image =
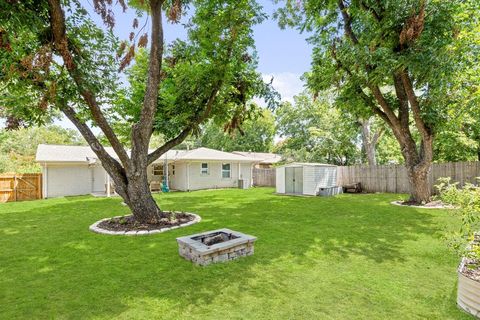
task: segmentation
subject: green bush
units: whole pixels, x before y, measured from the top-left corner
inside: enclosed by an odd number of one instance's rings
[[[445,203],[455,206],[453,212],[461,217],[461,224],[460,228],[452,233],[450,237],[450,245],[461,255],[479,262],[480,266],[480,234],[478,233],[480,230],[480,186],[468,183],[461,189],[457,183],[451,183],[450,178],[444,178],[437,187],[440,193],[440,199]]]

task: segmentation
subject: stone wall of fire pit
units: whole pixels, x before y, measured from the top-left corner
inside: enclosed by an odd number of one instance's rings
[[[193,235],[177,238],[179,249],[179,254],[186,259],[203,266],[213,263],[223,262],[254,254],[254,243],[257,238],[252,236],[224,228]]]

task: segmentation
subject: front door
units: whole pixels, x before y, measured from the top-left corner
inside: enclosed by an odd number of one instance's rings
[[[301,167],[286,167],[285,170],[285,192],[291,194],[302,194],[303,192],[303,168]]]

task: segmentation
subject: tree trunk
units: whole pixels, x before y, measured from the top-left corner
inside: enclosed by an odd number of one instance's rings
[[[159,219],[163,217],[162,212],[153,198],[152,194],[151,194],[146,175],[146,170],[144,170],[145,176],[143,174],[139,177],[128,181],[127,193],[129,200],[127,204],[129,207],[136,220],[143,223],[157,223]]]
[[[429,165],[428,168],[419,168],[415,166],[411,166],[407,167],[408,176],[411,189],[410,197],[409,201],[420,204],[429,202],[431,197],[431,193],[430,186],[428,180],[428,173],[429,175],[431,165]]]
[[[433,137],[421,141],[418,151],[415,145],[413,149],[411,145],[403,147],[403,155],[406,161],[405,163],[411,191],[409,201],[420,204],[427,203],[431,200],[431,191],[428,179],[431,168],[433,157]]]
[[[383,132],[380,128],[377,132],[376,130],[372,137],[371,126],[373,119],[373,117],[366,120],[360,119],[359,121],[362,131],[361,138],[362,136],[362,141],[363,149],[366,155],[367,159],[368,165],[373,166],[377,164],[376,159],[376,146],[378,143],[378,141],[381,136]]]

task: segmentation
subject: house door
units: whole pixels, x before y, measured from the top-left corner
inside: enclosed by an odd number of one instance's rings
[[[303,192],[303,168],[301,167],[286,167],[285,170],[285,192],[291,194],[302,194]]]
[[[105,171],[101,165],[97,165],[92,168],[92,191],[95,192],[105,192],[105,182],[106,184],[105,177]]]

